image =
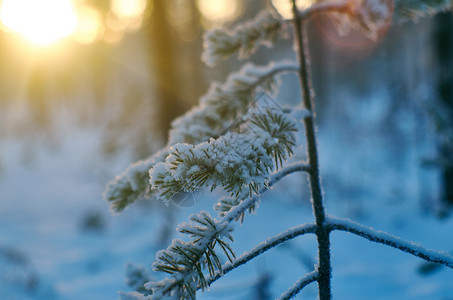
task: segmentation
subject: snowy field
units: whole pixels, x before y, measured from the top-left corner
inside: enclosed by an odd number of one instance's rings
[[[112,215],[106,202],[102,198],[105,184],[132,162],[126,156],[114,162],[103,160],[99,153],[98,133],[94,130],[84,130],[68,127],[55,147],[36,145],[29,158],[20,143],[9,141],[0,143],[0,299],[100,299],[117,299],[119,291],[131,290],[125,283],[127,263],[149,267],[155,256],[167,215],[154,205],[136,205],[119,215]],[[410,150],[421,143],[416,141],[403,147],[404,154],[400,157],[388,148],[389,140],[371,137],[365,142],[354,143],[354,152],[346,137],[324,129],[331,124],[324,124],[320,129],[320,146],[321,164],[328,214],[348,218],[422,244],[429,248],[446,251],[453,251],[453,218],[439,219],[424,210],[421,195],[438,192],[436,172],[423,170],[417,162],[420,157]],[[334,232],[332,238],[333,291],[334,299],[426,299],[453,300],[453,271],[446,268],[425,264],[421,260],[384,246],[371,243],[348,233]],[[276,248],[232,272],[214,284],[207,293],[199,293],[199,299],[272,299],[280,295],[300,277],[313,268],[316,251],[315,236],[303,236]],[[281,182],[263,198],[257,214],[247,217],[243,226],[236,225],[234,250],[239,254],[250,249],[266,238],[299,224],[313,221],[310,206],[306,197],[306,179],[300,175],[294,175]],[[187,219],[190,214],[203,209],[211,211],[216,197],[206,192],[195,196],[198,204],[188,208],[179,208],[175,217],[178,223]],[[301,292],[295,299],[316,299],[316,285],[312,284]]]

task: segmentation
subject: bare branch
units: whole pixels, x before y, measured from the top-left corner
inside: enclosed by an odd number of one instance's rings
[[[389,234],[385,232],[379,231],[373,229],[354,222],[350,220],[331,217],[328,216],[327,225],[330,230],[337,230],[349,232],[364,238],[370,241],[386,245],[423,259],[429,262],[438,263],[453,269],[453,258],[449,253],[428,249],[420,245]]]
[[[297,282],[278,298],[278,300],[285,300],[290,299],[300,292],[304,287],[313,282],[318,280],[318,275],[319,275],[317,270],[315,270],[311,272],[300,278]]]
[[[275,236],[272,237],[261,243],[250,251],[243,254],[232,263],[226,263],[222,268],[223,273],[216,272],[215,275],[207,279],[208,286],[215,281],[221,277],[225,274],[242,265],[246,263],[257,256],[278,245],[284,242],[304,234],[311,233],[315,233],[317,226],[316,224],[304,224],[292,228]]]

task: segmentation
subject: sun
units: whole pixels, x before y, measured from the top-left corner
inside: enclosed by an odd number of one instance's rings
[[[3,0],[0,7],[0,20],[7,29],[20,35],[36,46],[47,46],[73,34],[77,28],[77,14],[71,0]]]

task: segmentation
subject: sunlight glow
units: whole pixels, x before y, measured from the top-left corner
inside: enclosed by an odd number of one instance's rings
[[[147,1],[145,0],[112,0],[111,3],[111,8],[114,13],[119,17],[126,18],[135,18],[141,16],[144,12],[147,6]]]
[[[204,17],[213,22],[225,22],[233,19],[237,16],[240,9],[240,3],[236,0],[197,0],[197,4],[200,11]]]
[[[82,44],[86,44],[94,42],[98,39],[101,33],[102,27],[102,17],[100,13],[95,9],[90,6],[86,5],[78,8],[78,23],[77,30],[75,34],[75,39]]]
[[[283,18],[287,19],[291,19],[292,17],[292,6],[291,1],[285,0],[272,0],[272,4]],[[313,0],[296,0],[296,4],[299,10],[303,10],[311,6],[315,1]]]
[[[37,46],[44,46],[52,44],[63,38],[67,37],[74,33],[77,27],[77,14],[70,0],[3,0],[0,9],[0,20],[8,29],[19,34]]]

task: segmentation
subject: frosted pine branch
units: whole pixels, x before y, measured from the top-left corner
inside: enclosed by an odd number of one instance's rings
[[[269,47],[273,44],[278,37],[284,36],[286,31],[281,18],[275,13],[271,11],[262,11],[252,20],[243,24],[234,27],[231,31],[224,29],[217,28],[207,32],[204,38],[204,51],[202,55],[202,60],[209,66],[213,66],[223,59],[237,53],[241,59],[248,57],[261,45],[265,45]]]
[[[111,210],[115,212],[120,212],[126,208],[129,205],[141,198],[149,197],[151,196],[150,192],[149,177],[148,172],[150,168],[158,162],[164,161],[166,156],[168,155],[168,150],[164,149],[159,151],[148,159],[140,161],[132,165],[122,174],[118,176],[108,184],[105,192],[104,193],[104,198],[111,203]]]
[[[226,264],[222,268],[222,272],[218,272],[213,276],[207,279],[208,286],[217,280],[222,276],[236,268],[246,263],[254,258],[259,255],[269,250],[282,243],[304,234],[311,233],[315,233],[317,227],[316,224],[303,224],[290,229],[266,240],[248,252],[243,254],[235,260]]]
[[[198,144],[217,136],[232,124],[234,120],[239,118],[246,113],[249,108],[254,105],[255,91],[260,85],[266,91],[272,92],[276,84],[274,77],[279,74],[297,70],[295,62],[286,62],[272,63],[264,67],[260,67],[249,64],[245,65],[240,71],[229,76],[226,82],[222,85],[214,84],[206,95],[201,98],[200,105],[173,122],[173,127],[170,133],[169,145],[173,145],[179,142],[184,142],[192,144]],[[155,194],[150,188],[148,171],[158,163],[163,162],[168,154],[168,150],[162,150],[146,160],[140,161],[131,166],[122,174],[118,176],[108,185],[103,197],[112,203],[111,209],[115,212],[120,212],[138,199],[150,197]],[[179,186],[180,191],[184,189]]]
[[[280,300],[287,300],[292,298],[300,292],[303,288],[309,284],[318,280],[318,275],[319,275],[317,270],[315,270],[311,272],[300,278],[297,282],[278,298]]]
[[[330,230],[339,230],[349,232],[364,238],[370,241],[386,245],[423,259],[429,262],[438,263],[453,269],[453,258],[449,253],[428,249],[420,245],[389,234],[385,232],[379,231],[373,229],[354,222],[350,220],[331,217],[328,216],[327,223]]]
[[[177,143],[182,143],[197,144],[219,136],[245,114],[249,108],[255,104],[255,92],[258,87],[266,91],[271,93],[275,91],[277,84],[276,76],[286,72],[293,72],[297,71],[297,63],[289,61],[282,61],[284,62],[271,63],[266,66],[257,66],[250,64],[246,64],[237,72],[230,74],[224,84],[213,83],[206,94],[201,97],[199,105],[193,108],[183,116],[176,119],[172,122],[172,128],[169,134],[169,145],[173,145]]]
[[[190,216],[191,223],[182,223],[178,228],[179,232],[189,235],[192,239],[190,242],[184,242],[180,240],[174,240],[170,246],[166,249],[158,252],[153,266],[156,271],[162,271],[173,275],[173,278],[168,279],[158,282],[151,282],[146,284],[145,287],[153,290],[153,294],[152,299],[159,299],[164,296],[173,296],[179,299],[195,299],[196,287],[200,285],[202,289],[208,287],[202,269],[205,264],[212,275],[217,270],[222,271],[220,260],[215,250],[216,245],[221,248],[231,262],[235,256],[233,251],[224,238],[233,239],[230,233],[232,230],[231,224],[224,222],[223,223],[215,221],[206,211]]]
[[[212,190],[219,186],[225,189],[231,196],[236,198],[246,194],[250,196],[257,194],[260,188],[266,185],[270,174],[274,169],[278,169],[293,153],[296,141],[295,134],[298,126],[288,113],[278,109],[258,107],[250,110],[244,118],[244,124],[235,130],[240,132],[228,132],[217,139],[212,138],[207,142],[197,145],[177,144],[170,148],[170,153],[163,163],[158,163],[149,170],[151,189],[156,192],[157,197],[167,202],[174,196],[182,192],[189,192],[208,187]]]
[[[201,269],[201,261],[206,255],[211,256],[216,254],[211,250],[214,241],[219,242],[219,237],[225,236],[229,236],[232,228],[231,224],[237,217],[259,201],[259,197],[255,196],[244,200],[219,220],[210,219],[210,222],[203,222],[213,230],[205,229],[203,233],[192,226],[192,230],[187,227],[192,225],[185,224],[180,227],[180,232],[191,235],[193,239],[189,242],[183,242],[179,240],[175,240],[167,249],[158,253],[155,265],[160,271],[164,271],[171,274],[171,277],[158,282],[150,282],[145,285],[146,288],[153,290],[153,299],[161,299],[159,297],[180,295],[183,299],[185,294],[193,296],[197,288],[203,288],[208,286]],[[295,172],[307,171],[307,166],[303,163],[296,163],[282,169],[276,173],[272,175],[268,185],[260,190],[260,194],[262,194],[273,185],[286,176]],[[213,264],[214,269],[208,267],[212,277],[215,269],[222,274],[222,266],[217,264]],[[191,216],[191,220],[210,218],[207,213]],[[175,253],[175,248],[178,252],[176,259],[171,258],[173,253]],[[309,226],[305,230],[312,230]],[[182,254],[181,249],[187,254]],[[228,248],[224,244],[228,253]],[[222,250],[225,251],[221,245]]]

